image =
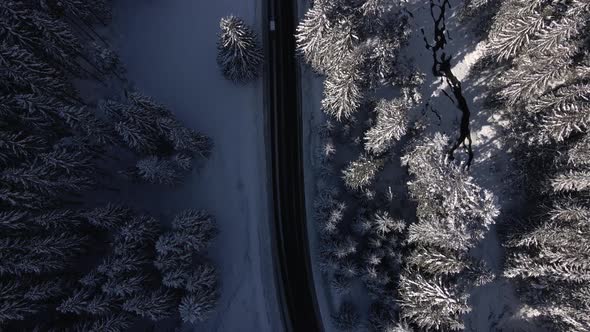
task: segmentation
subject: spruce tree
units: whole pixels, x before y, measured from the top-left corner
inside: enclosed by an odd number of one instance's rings
[[[326,14],[326,9],[322,2],[316,2],[313,7],[306,12],[304,18],[297,28],[297,32],[296,37],[298,49],[305,59],[316,72],[324,73],[328,67],[329,57],[328,48],[326,42],[328,35],[332,33],[331,23]]]
[[[502,90],[500,107],[505,108],[511,119],[511,143],[524,152],[522,159],[527,161],[521,168],[526,177],[526,211],[521,216],[526,222],[505,236],[503,243],[507,251],[504,275],[515,284],[520,299],[538,313],[536,319],[549,330],[572,331],[588,330],[590,323],[586,314],[589,302],[586,295],[588,284],[588,264],[585,241],[589,231],[584,223],[588,202],[586,198],[588,169],[585,156],[587,149],[588,41],[586,34],[590,15],[590,6],[587,1],[503,1],[492,28],[490,42],[493,57],[511,69],[492,82],[495,89]]]
[[[445,150],[449,144],[449,139],[439,133],[431,137],[424,137],[401,159],[414,177],[408,186],[411,195],[417,202],[417,221],[409,226],[407,242],[412,245],[410,253],[406,260],[406,268],[401,277],[399,288],[402,317],[424,329],[449,330],[464,330],[463,315],[470,311],[467,301],[471,289],[483,282],[490,281],[488,268],[481,267],[482,263],[470,256],[471,250],[477,247],[499,213],[495,197],[489,192],[483,189],[458,165],[445,159]]]
[[[410,121],[403,112],[412,107],[421,76],[399,54],[409,38],[408,16],[399,3],[378,0],[360,1],[321,1],[313,2],[297,28],[296,37],[297,49],[303,61],[310,65],[312,70],[325,77],[321,105],[326,116],[326,124],[320,129],[321,147],[317,152],[319,158],[317,194],[314,209],[320,235],[320,268],[328,277],[333,290],[345,295],[356,280],[360,281],[373,302],[392,304],[395,300],[407,224],[400,220],[399,212],[391,209],[381,188],[388,180],[381,182],[380,172],[392,160],[385,155],[405,133]],[[392,86],[409,91],[402,96],[408,103],[394,109],[393,104],[380,103],[380,114],[366,114],[377,95],[376,91],[388,91]],[[347,330],[360,329],[360,313],[351,311],[345,305],[332,313],[337,327]],[[399,311],[398,307],[388,306],[395,318]],[[349,147],[353,145],[360,148],[365,143],[365,152]],[[387,327],[396,326],[394,319]]]
[[[395,84],[395,76],[399,77],[399,69],[396,60],[399,50],[405,43],[407,38],[406,19],[400,7],[384,1],[316,1],[307,12],[297,28],[296,37],[298,51],[306,62],[317,72],[327,76],[324,85],[324,97],[322,101],[322,110],[339,120],[349,119],[357,111],[371,90],[390,84]]]
[[[349,61],[347,64],[340,67],[324,81],[324,97],[321,102],[322,108],[326,113],[334,117],[338,120],[350,118],[353,114],[357,112],[363,99],[362,75],[358,64]]]
[[[81,96],[75,87],[74,79],[83,79],[94,85],[111,78],[110,74],[120,74],[118,61],[103,39],[91,26],[97,23],[106,24],[110,16],[109,1],[50,0],[44,1],[4,1],[0,4],[0,136],[0,330],[51,330],[112,331],[126,330],[139,316],[154,319],[163,317],[165,312],[178,315],[178,304],[185,291],[163,289],[162,274],[155,268],[156,242],[164,233],[155,219],[140,215],[125,207],[101,202],[87,193],[118,185],[112,167],[132,167],[139,160],[152,157],[170,162],[179,175],[189,171],[194,155],[206,157],[212,148],[209,139],[194,130],[185,127],[162,105],[136,92],[110,96],[110,112],[104,116],[95,105]],[[201,235],[196,227],[189,236],[179,238],[180,244],[189,249],[203,246],[203,242],[187,244],[181,241],[212,238],[210,232]],[[143,179],[160,184],[167,174],[143,172]],[[193,283],[215,290],[208,277]],[[162,303],[171,303],[170,308],[157,308]],[[150,295],[147,290],[160,289],[165,290]],[[139,170],[134,168],[132,173],[139,179]],[[118,159],[121,152],[130,158]],[[91,57],[85,50],[95,51]]]
[[[218,44],[218,51],[217,62],[220,67],[225,78],[237,83],[245,83],[258,77],[263,59],[263,55],[255,32],[239,18],[234,16],[229,16],[221,19],[220,24],[220,30]]]
[[[423,329],[444,330],[448,330],[459,331],[464,329],[464,325],[462,321],[462,315],[470,311],[465,295],[460,293],[452,286],[446,285],[436,278],[432,279],[423,277],[418,271],[408,271],[401,276],[400,289],[402,316],[410,320]]]
[[[385,161],[365,156],[361,156],[358,160],[351,162],[343,172],[343,179],[347,188],[354,190],[361,189],[371,184],[382,167]]]
[[[336,314],[332,316],[335,327],[342,331],[353,331],[360,326],[360,316],[358,312],[356,307],[350,302],[343,302],[340,307]]]
[[[400,140],[406,133],[408,129],[409,123],[407,112],[408,104],[402,100],[398,99],[389,101],[385,100],[380,100],[375,108],[376,118],[376,125],[366,132],[365,137],[365,150],[369,153],[378,155],[384,153],[392,147],[393,143]]]

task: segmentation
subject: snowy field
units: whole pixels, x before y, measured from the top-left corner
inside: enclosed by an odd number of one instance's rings
[[[113,42],[128,70],[128,78],[135,86],[169,107],[185,125],[196,129],[211,137],[215,145],[212,157],[179,188],[167,191],[134,193],[128,195],[140,195],[147,209],[164,214],[190,207],[204,208],[216,217],[220,233],[210,251],[209,255],[220,271],[221,297],[217,310],[209,320],[194,327],[198,331],[281,331],[279,305],[276,296],[270,244],[269,196],[266,158],[262,80],[245,86],[236,86],[223,79],[215,62],[217,33],[221,17],[232,14],[240,16],[260,33],[262,4],[255,0],[240,1],[232,0],[202,1],[186,0],[116,0],[111,33]]]

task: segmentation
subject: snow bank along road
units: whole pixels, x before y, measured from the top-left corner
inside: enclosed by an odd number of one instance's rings
[[[262,30],[268,30],[263,14],[263,3],[268,0],[219,0],[211,1],[189,0],[115,0],[114,18],[111,30],[113,43],[127,67],[129,79],[140,89],[166,105],[187,125],[212,137],[215,145],[211,158],[180,187],[175,189],[133,193],[129,198],[135,201],[143,200],[146,208],[158,215],[162,213],[171,214],[185,208],[203,208],[215,215],[220,232],[208,254],[220,271],[221,297],[216,310],[208,321],[195,325],[194,330],[208,332],[278,332],[283,330],[275,281],[271,242],[270,183],[266,149],[268,140],[265,136],[266,121],[263,102],[266,92],[261,80],[242,86],[224,80],[216,63],[216,45],[219,22],[222,17],[233,14],[242,18],[260,34]],[[188,331],[192,328],[187,326],[183,330]]]
[[[269,29],[265,36],[268,65],[267,80],[270,129],[275,231],[275,251],[279,270],[277,275],[281,291],[282,313],[286,331],[302,331],[311,332],[323,330],[316,299],[308,242],[305,209],[302,145],[302,124],[301,120],[299,75],[295,55],[295,47],[296,5],[295,1],[277,0],[267,0],[266,15]]]
[[[321,331],[309,261],[304,202],[301,136],[301,116],[299,106],[299,81],[295,56],[295,2],[282,0],[218,0],[214,1],[174,0],[161,1],[145,0],[116,0],[111,34],[113,42],[128,70],[128,76],[135,86],[170,107],[184,123],[212,137],[215,145],[212,157],[179,189],[133,192],[127,196],[134,201],[141,200],[147,209],[156,214],[172,213],[185,208],[203,208],[215,215],[220,232],[209,254],[219,269],[221,284],[221,298],[216,311],[210,319],[194,328],[199,331],[240,332]],[[232,14],[239,16],[260,32],[268,60],[265,73],[266,80],[239,87],[223,79],[215,62],[217,36],[220,18]],[[269,31],[271,21],[276,22],[275,31]]]

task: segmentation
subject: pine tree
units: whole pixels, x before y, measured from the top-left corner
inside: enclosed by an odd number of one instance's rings
[[[89,84],[100,83],[106,71],[118,71],[119,62],[105,42],[96,44],[101,37],[91,28],[94,23],[106,23],[110,15],[110,2],[73,0],[17,1],[0,2],[0,133],[0,275],[0,330],[31,330],[41,316],[45,321],[38,330],[123,331],[140,315],[157,318],[158,314],[140,307],[169,297],[168,291],[138,301],[137,295],[161,286],[162,276],[154,266],[156,241],[162,232],[156,219],[135,215],[123,206],[98,203],[87,192],[104,188],[113,175],[111,164],[121,162],[116,154],[134,149],[131,164],[149,154],[172,163],[175,170],[189,171],[195,153],[206,158],[212,146],[208,138],[182,125],[171,112],[148,97],[132,92],[120,103],[111,102],[107,117],[97,113],[95,106],[78,93],[73,79],[87,80]],[[204,276],[194,284],[215,289]],[[136,314],[122,314],[124,301]],[[173,303],[171,313],[178,312],[177,303]],[[95,51],[91,57],[85,50]],[[189,249],[196,245],[182,244]]]
[[[230,16],[221,19],[220,26],[221,30],[219,34],[217,62],[221,68],[223,75],[227,79],[237,83],[244,83],[255,79],[258,77],[263,58],[262,51],[258,43],[256,35],[254,31],[244,23],[242,19],[234,16]]]
[[[36,304],[37,299],[33,296],[28,295],[31,291],[27,291],[25,285],[15,280],[10,280],[4,279],[0,284],[0,325],[11,320],[21,320],[30,315],[37,313],[41,307]]]
[[[359,190],[371,184],[374,180],[378,172],[384,166],[384,160],[376,159],[366,156],[362,156],[357,160],[351,162],[343,172],[343,179],[347,188],[354,190]]]
[[[434,137],[425,137],[415,143],[413,148],[402,158],[402,163],[409,167],[409,173],[414,177],[408,184],[410,194],[417,202],[417,221],[408,227],[407,242],[413,246],[406,260],[406,271],[402,274],[399,286],[402,317],[424,329],[449,330],[460,330],[464,329],[462,315],[470,310],[467,304],[468,294],[472,288],[490,280],[488,270],[480,267],[480,263],[470,256],[471,249],[476,248],[499,213],[495,197],[475,183],[474,179],[470,176],[458,165],[445,159],[445,151],[449,143],[448,139],[437,133]]]
[[[385,167],[386,159],[384,155],[405,133],[408,119],[402,112],[410,105],[393,110],[393,104],[380,103],[383,113],[366,118],[365,111],[378,90],[396,85],[410,92],[401,94],[409,100],[418,93],[411,86],[419,81],[414,71],[399,54],[409,37],[408,15],[402,11],[402,6],[394,2],[377,0],[359,1],[338,0],[330,1],[314,1],[297,28],[296,37],[297,49],[303,60],[317,73],[325,76],[323,95],[321,106],[328,119],[320,132],[321,147],[317,152],[320,162],[318,168],[318,194],[313,208],[321,233],[320,269],[329,276],[335,292],[346,293],[354,279],[361,281],[372,300],[393,301],[401,259],[401,252],[407,226],[395,212],[385,207],[380,189],[374,185],[380,170]],[[343,167],[341,178],[349,193],[338,193],[339,183],[332,183],[342,163],[341,151],[348,152],[347,142],[360,147],[362,143],[365,135],[365,152]],[[336,327],[348,330],[360,328],[360,315],[344,305],[334,313]],[[391,307],[394,316],[398,309]],[[366,127],[373,127],[369,133]]]
[[[508,60],[512,68],[492,84],[501,91],[505,99],[500,106],[506,108],[514,123],[511,128],[518,149],[526,152],[524,157],[529,163],[523,170],[528,177],[527,208],[522,217],[528,221],[507,236],[503,243],[507,251],[505,274],[515,285],[521,300],[539,313],[537,320],[549,330],[580,331],[590,327],[585,311],[589,302],[581,299],[588,284],[588,262],[586,240],[588,229],[584,223],[588,203],[585,193],[587,189],[587,164],[585,158],[587,148],[588,68],[587,56],[588,44],[583,32],[587,31],[590,8],[587,1],[503,1],[492,28],[490,44],[497,60]]]
[[[370,308],[369,315],[369,331],[374,332],[412,332],[415,330],[409,326],[406,321],[397,321],[395,313],[395,309],[389,305],[382,303],[377,303],[373,304]]]
[[[388,212],[381,212],[377,211],[371,220],[373,232],[378,236],[383,237],[389,236],[393,233],[402,233],[406,228],[406,224],[402,221],[391,217]]]
[[[587,3],[583,1],[574,1],[565,5],[554,2],[539,2],[529,6],[517,1],[505,1],[502,6],[492,30],[492,36],[501,36],[506,40],[513,41],[518,40],[521,51],[509,51],[510,55],[496,47],[502,43],[496,38],[492,37],[490,41],[494,54],[499,54],[499,58],[512,58],[511,68],[494,84],[500,88],[501,93],[519,120],[527,124],[525,131],[525,140],[543,144],[554,141],[562,142],[576,132],[585,132],[587,120],[584,116],[586,105],[585,98],[578,94],[584,89],[583,78],[589,65],[583,60],[584,48],[584,38],[580,37],[590,15]],[[526,17],[525,20],[540,21],[540,25],[529,29],[524,29],[525,33],[519,37],[517,33],[507,28],[516,22],[525,22],[514,19],[514,15]]]
[[[403,100],[396,99],[391,101],[383,100],[379,101],[375,109],[375,113],[377,114],[376,125],[366,132],[365,137],[365,152],[377,155],[381,154],[390,149],[395,141],[399,141],[407,132],[408,122],[407,110],[408,106]]]
[[[494,222],[494,218],[499,214],[496,199],[491,193],[475,184],[473,179],[459,166],[447,163],[444,159],[444,152],[448,143],[448,138],[438,134],[431,138],[426,138],[423,143],[418,144],[410,153],[402,158],[403,163],[409,167],[410,173],[416,177],[408,184],[411,194],[418,202],[418,214],[419,222],[410,226],[409,235],[409,241],[429,245],[434,245],[453,250],[468,250],[476,245],[478,241],[482,239],[490,225]]]
[[[545,93],[556,82],[560,82],[564,80],[568,77],[571,64],[567,59],[554,58],[550,61],[537,59],[524,56],[518,60],[516,69],[509,70],[506,74],[508,82],[505,88],[500,93],[502,97],[507,99],[509,103],[513,105],[519,103],[534,100]]]
[[[13,1],[0,4],[0,14],[6,23],[6,29],[1,29],[0,34],[4,35],[9,42],[18,45],[34,54],[40,58],[46,58],[51,65],[58,67],[65,71],[80,75],[87,73],[79,63],[74,60],[77,56],[81,56],[82,45],[80,41],[67,23],[40,10],[35,6],[30,3],[19,1]]]
[[[478,10],[484,9],[488,6],[497,2],[499,1],[495,0],[465,0],[464,3],[464,10],[468,12],[468,13],[472,13]]]
[[[576,133],[585,133],[590,125],[590,118],[588,115],[588,104],[581,102],[560,106],[554,109],[548,114],[543,117],[540,130],[541,130],[541,135],[546,136],[550,139],[558,142],[562,142]]]
[[[400,304],[403,317],[413,322],[423,329],[450,330],[461,330],[464,328],[462,320],[462,315],[470,311],[469,307],[465,298],[457,293],[457,291],[444,284],[439,280],[429,280],[423,277],[419,272],[413,271],[408,271],[401,276],[400,287],[400,295],[402,299]]]
[[[206,158],[210,153],[212,146],[211,142],[208,138],[193,130],[182,126],[165,106],[158,104],[149,97],[137,92],[129,93],[127,102],[120,102],[112,100],[105,100],[100,103],[101,110],[115,122],[115,130],[126,145],[139,153],[151,154],[158,153],[164,157],[172,156],[174,152],[180,153],[197,154]],[[178,160],[175,158],[171,158],[171,163]]]
[[[60,271],[71,264],[70,259],[80,254],[84,247],[83,243],[87,240],[87,238],[76,234],[56,232],[51,232],[49,236],[22,237],[4,238],[0,238],[0,273],[5,274],[21,275],[29,273],[42,274]]]
[[[361,104],[363,96],[362,79],[360,68],[356,64],[350,63],[340,66],[336,72],[328,76],[324,83],[324,96],[321,102],[322,109],[328,114],[334,117],[338,120],[350,118],[353,114],[357,112]]]
[[[350,302],[343,302],[340,306],[338,312],[332,317],[335,327],[342,331],[353,331],[360,326],[360,316],[358,312],[356,307]]]
[[[181,170],[172,162],[168,160],[158,158],[157,156],[152,156],[139,160],[136,164],[136,170],[137,176],[146,182],[154,184],[174,185],[179,183],[181,178]]]
[[[328,36],[332,31],[331,24],[325,12],[325,6],[320,2],[316,2],[305,14],[305,16],[297,28],[296,38],[298,50],[316,72],[324,73],[328,67],[330,61],[327,46],[327,40]]]
[[[206,290],[202,289],[185,295],[182,299],[179,308],[181,319],[185,322],[193,323],[206,320],[214,309],[217,302],[217,295],[212,289]]]
[[[184,322],[193,322],[205,320],[216,305],[218,298],[218,278],[215,268],[207,262],[195,266],[193,262],[193,253],[203,250],[207,247],[216,233],[213,218],[204,211],[186,210],[176,215],[172,223],[172,230],[160,236],[156,244],[157,258],[154,266],[163,274],[163,283],[169,287],[185,291],[178,309]]]
[[[111,204],[107,204],[106,206],[93,209],[82,213],[82,215],[87,221],[89,223],[96,227],[110,229],[114,229],[118,226],[120,226],[131,216],[131,211],[127,208],[123,206]]]
[[[191,293],[208,292],[214,292],[218,285],[217,281],[218,277],[217,273],[215,269],[212,265],[204,263],[194,268],[191,274],[186,279],[185,289]]]
[[[74,331],[78,331],[99,332],[103,331],[114,332],[122,332],[128,330],[133,323],[136,319],[133,316],[126,313],[117,313],[115,314],[107,315],[97,318],[90,318],[75,325]]]
[[[112,10],[108,0],[95,0],[91,1],[73,0],[61,0],[58,2],[54,1],[44,0],[44,7],[51,12],[56,14],[63,13],[70,15],[86,22],[106,24],[110,19]]]
[[[586,171],[571,171],[567,173],[561,174],[551,180],[551,185],[554,191],[558,192],[579,191],[584,191],[590,189],[590,173]]]
[[[160,288],[150,292],[138,294],[123,303],[122,308],[126,311],[151,320],[156,321],[172,316],[179,302],[178,296],[173,292],[164,288]]]
[[[408,261],[408,265],[422,270],[432,275],[439,276],[443,276],[456,275],[466,270],[469,266],[468,259],[455,252],[444,250],[434,247],[419,247],[411,253],[407,260]]]
[[[22,320],[31,315],[36,313],[40,310],[34,306],[35,304],[25,300],[16,298],[12,298],[10,299],[3,299],[0,303],[0,323],[4,323],[8,322],[12,320]]]
[[[496,53],[498,59],[510,59],[517,55],[518,53],[535,34],[541,32],[545,24],[544,18],[540,13],[534,12],[524,12],[515,10],[513,15],[511,15],[510,19],[502,20],[502,28],[493,34],[491,40],[491,50]],[[511,2],[516,3],[516,1]]]
[[[0,63],[5,69],[1,74],[3,90],[14,93],[37,93],[54,95],[63,100],[68,100],[69,96],[74,93],[74,89],[70,83],[66,81],[65,74],[59,69],[53,68],[26,50],[16,45],[10,45],[3,41],[0,45]]]
[[[140,292],[144,290],[144,285],[148,282],[148,277],[144,275],[133,275],[129,276],[110,278],[102,284],[101,289],[104,293],[111,296],[122,297],[127,297]]]
[[[124,73],[124,69],[120,60],[117,54],[112,50],[103,46],[101,43],[96,42],[92,42],[88,51],[90,59],[92,60],[93,64],[99,68],[101,72],[106,73],[110,72],[116,75],[120,75]]]
[[[296,38],[298,50],[316,72],[327,75],[324,85],[324,98],[322,102],[322,110],[339,120],[350,118],[359,108],[369,88],[374,89],[393,82],[397,72],[396,60],[398,52],[407,39],[405,28],[405,20],[400,13],[400,8],[384,1],[366,1],[358,2],[340,1],[333,3],[326,1],[317,1],[307,12],[304,18],[297,28]]]
[[[196,210],[188,209],[177,214],[172,223],[172,228],[176,234],[180,236],[189,248],[196,251],[200,251],[208,247],[211,241],[217,233],[214,218],[206,212],[201,210]]]
[[[338,294],[347,294],[350,292],[352,284],[352,279],[344,274],[336,273],[332,278],[330,282],[330,285],[333,290]]]

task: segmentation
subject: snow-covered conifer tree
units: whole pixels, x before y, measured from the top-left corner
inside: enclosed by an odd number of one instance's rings
[[[399,55],[400,50],[408,41],[407,16],[396,2],[378,0],[360,1],[314,1],[297,28],[296,36],[297,48],[303,60],[317,73],[325,76],[322,109],[328,116],[328,123],[320,133],[322,142],[317,154],[320,159],[318,193],[314,208],[321,234],[320,267],[330,278],[333,289],[340,293],[346,293],[354,279],[358,278],[374,302],[392,302],[402,261],[401,256],[407,225],[401,221],[397,212],[386,208],[380,186],[376,181],[379,172],[389,159],[384,155],[405,132],[408,120],[404,112],[409,104],[376,117],[364,114],[379,89],[397,85],[410,92],[410,85],[420,80],[412,80],[415,74]],[[363,136],[371,126],[375,125],[365,151],[359,156],[353,156],[348,141],[356,148],[363,144]],[[347,330],[358,328],[359,313],[351,322],[345,306],[342,310],[341,328]],[[337,188],[343,185],[349,192],[339,193]],[[342,181],[336,182],[340,167]],[[393,314],[397,315],[398,308],[391,307]],[[413,97],[414,89],[407,95]]]
[[[179,299],[177,294],[170,290],[163,288],[138,294],[123,303],[122,308],[126,311],[137,315],[146,318],[156,321],[172,316],[174,312],[179,304]]]
[[[195,293],[199,291],[214,291],[217,287],[217,282],[218,276],[214,266],[207,263],[202,263],[194,268],[188,277],[184,286],[186,290],[192,293]]]
[[[162,285],[160,272],[155,268],[156,241],[163,232],[153,218],[135,215],[128,208],[103,202],[94,195],[85,195],[89,191],[119,185],[106,181],[113,179],[112,164],[126,168],[149,154],[170,162],[176,170],[189,171],[193,154],[207,156],[211,148],[210,141],[204,136],[184,126],[165,108],[149,98],[137,93],[128,93],[125,102],[111,104],[110,118],[97,113],[95,104],[77,91],[73,79],[84,79],[88,85],[104,79],[102,71],[113,70],[118,63],[108,45],[91,27],[96,23],[105,24],[110,15],[110,1],[61,0],[57,1],[15,1],[0,1],[0,138],[0,280],[0,329],[13,330],[53,330],[107,331],[124,330],[140,315],[150,318],[163,316],[145,309],[151,309],[150,300],[157,305],[178,290],[165,290],[162,294],[138,300],[137,296]],[[191,289],[210,287],[206,277],[195,274]],[[196,236],[179,238],[181,245],[193,249]],[[162,175],[144,168],[144,176],[159,180]],[[178,303],[173,303],[171,313],[178,313]],[[125,304],[134,313],[125,313],[121,305]],[[120,151],[131,158],[118,159]],[[98,52],[88,57],[87,49]],[[174,260],[177,254],[173,252],[167,257]]]
[[[41,3],[42,8],[56,15],[64,15],[62,14],[71,15],[83,21],[91,23],[99,23],[105,25],[107,24],[111,17],[112,13],[111,5],[109,0],[95,0],[91,1],[71,0],[62,0],[58,1],[42,0]]]
[[[136,172],[139,178],[146,182],[154,184],[158,184],[173,185],[179,183],[182,175],[181,173],[182,169],[178,168],[172,161],[158,158],[157,156],[152,156],[139,160],[136,164]]]
[[[94,65],[104,73],[112,73],[119,76],[123,74],[124,69],[120,60],[117,54],[112,50],[103,46],[103,45],[97,42],[92,42],[90,45],[88,50],[90,58],[93,61]]]
[[[179,311],[182,321],[187,322],[194,323],[206,320],[214,310],[218,300],[218,297],[214,289],[199,289],[198,291],[189,293],[184,295],[179,306]]]
[[[192,261],[192,254],[206,248],[216,233],[213,217],[203,211],[191,210],[186,210],[176,215],[172,223],[172,229],[168,233],[161,235],[156,244],[157,259],[155,263],[156,268],[163,274],[163,282],[166,286],[184,291],[182,299],[179,305],[179,312],[184,322],[193,322],[205,320],[218,302],[218,278],[215,268],[206,262],[196,266]]]
[[[119,205],[111,204],[107,204],[106,206],[97,208],[83,212],[81,214],[83,218],[85,218],[88,223],[99,228],[114,229],[119,226],[123,225],[131,215],[131,211],[127,207]]]
[[[321,103],[323,110],[328,114],[334,117],[338,120],[350,118],[359,108],[363,99],[362,76],[361,71],[352,64],[349,66],[343,66],[339,68],[337,72],[328,76],[324,83],[324,96]]]
[[[123,103],[111,100],[102,101],[100,107],[105,114],[115,122],[115,130],[124,143],[130,148],[140,153],[157,153],[169,155],[173,152],[197,154],[205,158],[209,155],[212,145],[209,139],[196,131],[182,126],[173,116],[171,112],[164,106],[155,102],[149,97],[137,92],[128,94],[128,101]]]
[[[512,122],[510,128],[514,143],[524,153],[527,194],[526,211],[521,215],[527,222],[507,235],[503,243],[508,253],[504,273],[515,285],[520,299],[538,313],[536,319],[549,330],[578,331],[590,329],[590,321],[585,313],[590,302],[586,296],[589,283],[587,276],[589,263],[585,255],[588,230],[583,224],[587,213],[588,165],[586,161],[588,134],[588,60],[589,44],[585,35],[590,17],[590,4],[586,1],[537,1],[525,2],[511,0],[501,2],[490,33],[491,55],[497,60],[489,65],[503,64],[509,68],[493,82],[494,88],[500,90],[501,104]]]
[[[189,248],[196,251],[200,251],[208,247],[211,241],[217,233],[214,218],[206,212],[201,210],[196,210],[188,209],[177,214],[172,223],[172,228],[177,235],[184,241]]]
[[[262,51],[258,43],[257,37],[254,31],[239,18],[234,16],[229,16],[221,19],[220,24],[220,30],[218,44],[218,52],[217,61],[225,78],[238,83],[244,83],[256,79],[260,71],[263,59]]]
[[[412,195],[418,202],[418,214],[419,222],[410,226],[409,235],[409,242],[434,245],[453,250],[468,250],[476,245],[484,236],[489,227],[499,213],[496,198],[488,191],[477,185],[472,178],[461,167],[445,161],[445,150],[449,144],[448,138],[438,134],[431,138],[426,138],[424,143],[419,144],[410,153],[403,157],[403,163],[408,166],[410,171],[415,177],[409,184],[409,188]]]
[[[124,331],[130,328],[130,327],[137,319],[131,315],[127,313],[114,313],[98,317],[86,318],[79,322],[75,324],[74,329],[76,331],[87,331],[91,332],[108,331]]]
[[[333,315],[332,319],[335,327],[342,331],[353,331],[360,326],[360,316],[356,307],[350,302],[346,301],[341,304],[337,313]]]
[[[399,288],[401,299],[402,316],[418,325],[421,329],[448,330],[459,331],[464,329],[464,325],[462,319],[462,315],[470,311],[465,294],[461,294],[450,285],[445,285],[438,279],[428,279],[424,277],[417,271],[408,271],[402,275]]]
[[[413,149],[401,159],[414,177],[408,184],[411,196],[417,201],[417,221],[409,226],[407,242],[413,246],[406,263],[407,269],[402,275],[399,287],[401,302],[401,315],[409,321],[424,329],[451,330],[460,330],[464,329],[462,315],[470,311],[467,300],[470,289],[489,279],[487,270],[482,270],[474,258],[470,257],[470,251],[479,244],[499,213],[495,197],[489,192],[482,188],[459,166],[446,160],[445,152],[450,141],[444,136],[437,134],[433,137],[426,137],[416,143]]]
[[[346,186],[351,189],[354,190],[362,189],[372,183],[384,163],[384,161],[380,159],[376,159],[366,156],[361,156],[358,160],[351,162],[343,172],[343,179]]]
[[[398,322],[396,315],[396,310],[389,305],[381,303],[373,303],[369,309],[369,313],[368,322],[369,331],[374,332],[414,332],[405,322]]]
[[[321,73],[325,72],[328,67],[328,63],[330,62],[327,44],[328,35],[332,32],[331,24],[325,12],[325,6],[323,2],[316,2],[306,13],[304,18],[297,28],[297,32],[296,37],[298,49],[305,59],[312,67],[316,71]]]
[[[337,294],[345,294],[349,293],[352,285],[352,280],[350,277],[340,273],[336,273],[331,280],[330,284]]]
[[[5,91],[16,93],[41,93],[56,96],[61,100],[69,100],[75,91],[72,85],[66,80],[64,72],[59,68],[52,67],[37,57],[29,51],[17,45],[11,45],[3,41],[0,45],[0,63],[5,69],[0,73],[2,80],[2,86]]]
[[[400,140],[406,133],[408,129],[408,105],[399,99],[389,101],[385,100],[379,101],[375,109],[377,116],[376,121],[376,125],[369,130],[365,135],[365,150],[369,153],[376,154],[380,154],[388,150],[394,142]]]

